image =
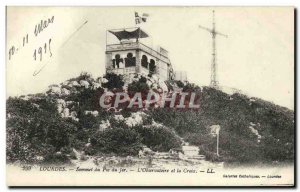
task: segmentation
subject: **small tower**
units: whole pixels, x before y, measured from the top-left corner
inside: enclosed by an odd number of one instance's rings
[[[141,43],[140,39],[149,37],[149,35],[139,27],[129,28],[122,29],[108,30],[106,36],[106,73],[112,73],[119,74],[130,77],[133,74],[156,75],[162,80],[172,80],[174,77],[172,66],[168,56],[168,52],[164,49],[160,47],[158,51],[155,50],[145,44]],[[108,35],[112,35],[119,41],[112,44],[108,43]]]
[[[216,50],[216,36],[219,35],[227,38],[228,36],[217,31],[216,30],[215,13],[214,9],[213,12],[212,25],[212,29],[204,27],[200,25],[199,24],[199,28],[203,29],[209,32],[212,36],[212,55],[211,72],[211,79],[210,86],[216,88],[220,87],[219,86],[219,83],[217,77],[217,64],[216,57],[217,59]]]

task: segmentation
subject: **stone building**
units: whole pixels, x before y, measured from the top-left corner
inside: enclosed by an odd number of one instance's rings
[[[140,39],[147,38],[149,37],[147,33],[137,26],[136,28],[128,28],[124,29],[108,30],[106,36],[106,73],[110,73],[121,74],[127,76],[134,74],[153,74],[157,75],[160,79],[164,81],[169,80],[173,80],[175,76],[170,60],[168,56],[168,51],[160,47],[159,50],[155,50],[152,48],[142,43],[141,43]],[[109,35],[112,35],[118,39],[118,43],[110,44],[108,43],[107,39]]]

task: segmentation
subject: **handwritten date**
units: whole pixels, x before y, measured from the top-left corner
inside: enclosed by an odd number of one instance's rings
[[[52,55],[51,48],[51,43],[52,39],[50,38],[48,42],[44,43],[44,45],[39,47],[40,48],[34,49],[33,57],[35,61],[36,59],[37,61],[38,57],[41,62],[43,58],[43,53],[46,54],[49,52],[49,57],[53,56]]]

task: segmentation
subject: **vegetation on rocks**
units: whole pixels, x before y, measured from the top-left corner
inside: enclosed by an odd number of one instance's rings
[[[122,75],[108,74],[103,78],[94,79],[88,73],[82,73],[79,77],[70,79],[58,85],[52,85],[46,93],[15,97],[9,97],[6,102],[7,112],[7,162],[14,162],[19,161],[29,163],[68,163],[72,154],[72,149],[81,150],[89,155],[104,154],[111,154],[123,156],[132,155],[137,155],[142,146],[145,145],[155,151],[167,151],[181,146],[183,140],[193,145],[199,146],[201,154],[205,155],[208,160],[215,161],[223,161],[231,163],[280,162],[294,160],[294,111],[257,98],[250,98],[244,95],[237,93],[229,95],[219,90],[208,87],[201,87],[188,83],[176,82],[177,86],[186,91],[196,91],[200,96],[200,110],[188,110],[180,111],[168,108],[153,108],[134,112],[124,109],[116,113],[107,111],[99,106],[99,99],[104,90],[123,90],[125,84]],[[148,90],[158,88],[154,83],[148,84],[152,77],[143,77],[128,84],[128,91],[133,92]],[[216,157],[216,138],[211,133],[210,125],[220,125],[220,157]]]

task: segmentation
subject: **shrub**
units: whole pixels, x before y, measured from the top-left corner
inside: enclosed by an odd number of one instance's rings
[[[88,80],[92,77],[90,73],[86,72],[81,72],[80,76],[76,78],[78,79],[75,80],[79,81],[84,80]]]
[[[198,133],[190,133],[186,135],[184,139],[190,143],[190,144],[199,146],[203,145],[207,145],[212,143],[212,142],[217,139],[213,138],[212,137],[212,136],[208,134]]]
[[[114,128],[112,129],[108,129],[102,132],[99,132],[93,136],[92,137],[92,142],[95,146],[97,152],[111,153],[115,153],[115,154],[124,156],[131,155],[137,155],[139,150],[141,146],[141,140],[140,136],[134,129],[126,128]]]
[[[94,124],[95,125],[98,121],[97,122],[97,117],[95,117],[91,114],[87,114],[85,115],[81,115],[81,119],[80,117],[79,122],[81,126],[82,127],[88,129],[92,128]]]
[[[86,154],[111,153],[122,155],[135,155],[142,143],[154,150],[165,151],[180,146],[180,140],[173,131],[175,131],[188,142],[201,148],[200,153],[205,154],[209,160],[218,161],[215,156],[216,148],[216,139],[209,136],[209,126],[217,124],[221,125],[219,152],[223,160],[227,162],[241,163],[283,161],[293,160],[295,155],[294,136],[294,111],[257,98],[251,99],[244,95],[238,93],[230,95],[210,87],[200,88],[193,84],[188,83],[183,86],[183,91],[195,91],[200,94],[200,109],[196,111],[178,111],[171,109],[154,109],[148,111],[149,116],[142,120],[145,127],[126,128],[123,122],[117,122],[111,119],[111,125],[116,129],[110,129],[103,132],[97,132],[100,122],[109,118],[111,114],[103,109],[99,109],[99,97],[104,90],[100,88],[96,90],[90,88],[80,87],[75,92],[68,96],[48,95],[41,94],[31,95],[28,101],[14,97],[9,97],[6,102],[7,106],[7,161],[12,162],[19,160],[23,162],[35,162],[37,155],[45,157],[50,163],[58,150],[67,155],[72,147],[81,150],[85,150]],[[57,111],[55,100],[61,98],[67,101],[74,101],[73,106],[67,106],[73,111],[77,111],[79,122],[68,119],[62,119]],[[121,75],[107,74],[108,82],[102,85],[109,89],[122,89],[124,83]],[[130,84],[128,90],[132,92],[148,92],[147,78],[141,77],[138,81]],[[84,110],[98,110],[100,114],[97,118],[84,114]],[[91,81],[91,76],[83,72],[80,77],[73,79]],[[126,108],[120,112],[125,118],[131,116],[131,111]],[[258,136],[249,129],[250,121],[261,137],[258,143]],[[155,122],[163,123],[167,127],[152,127],[152,117]],[[89,138],[91,138],[92,148],[84,148]],[[62,162],[66,157],[58,157]],[[181,83],[177,81],[177,86],[181,87]]]
[[[112,73],[108,73],[103,77],[105,78],[109,81],[106,83],[102,83],[102,85],[105,89],[106,88],[110,90],[117,89],[122,89],[123,85],[124,87],[124,82],[121,75],[119,75]]]
[[[200,87],[193,83],[187,83],[187,84],[183,86],[183,91],[186,92],[191,91],[189,92],[195,91],[199,91],[200,89]]]
[[[133,94],[137,92],[145,93],[146,94],[149,90],[150,89],[147,83],[147,79],[144,77],[142,75],[138,81],[134,81],[128,85],[128,92],[131,94]]]
[[[48,154],[46,155],[44,161],[42,161],[46,164],[51,164],[55,165],[64,164],[68,164],[70,163],[70,159],[64,154],[60,154],[54,153],[55,154],[51,153],[53,154]]]
[[[150,148],[155,151],[168,151],[172,148],[176,148],[181,146],[181,141],[179,137],[172,131],[169,128],[165,127],[159,127],[153,126],[147,127],[139,126],[133,128],[140,134],[142,139],[142,143],[149,147]]]
[[[184,86],[184,85],[182,81],[176,81],[176,83],[179,88],[183,88]]]
[[[180,136],[184,137],[185,135],[186,134],[191,133],[202,132],[206,132],[206,129],[203,123],[203,121],[200,117],[199,112],[191,111],[178,111],[171,109],[162,108],[160,109],[155,109],[150,111],[150,116],[157,122],[158,122],[162,123],[168,127],[172,127]]]
[[[32,102],[30,106],[26,101],[15,98],[9,102],[8,107],[11,110],[15,112],[13,116],[7,120],[7,160],[12,162],[18,160],[29,163],[35,161],[35,157],[38,155],[44,157],[53,153],[70,144],[70,139],[77,129],[75,125],[70,123],[59,116],[52,102],[48,103],[49,101],[45,100],[35,101],[39,106],[38,110],[31,114],[28,111],[26,115],[26,110],[31,108]]]

